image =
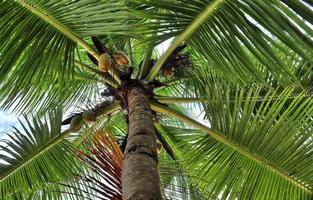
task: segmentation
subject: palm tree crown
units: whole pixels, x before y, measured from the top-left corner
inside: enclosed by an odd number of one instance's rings
[[[78,0],[1,0],[0,8],[0,107],[22,116],[21,128],[13,128],[12,132],[5,135],[0,143],[0,199],[131,199],[140,186],[150,188],[154,198],[177,199],[313,199],[313,101],[312,97],[313,29],[313,2],[309,0],[290,1],[280,0],[157,0]],[[159,55],[156,49],[158,45],[168,40],[173,41],[163,54]],[[153,181],[143,184],[150,175]],[[142,174],[136,174],[133,169],[138,169]]]

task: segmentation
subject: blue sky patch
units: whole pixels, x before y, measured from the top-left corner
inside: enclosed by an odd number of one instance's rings
[[[7,132],[11,130],[12,130],[12,126],[14,126],[18,124],[18,119],[17,117],[13,115],[8,112],[6,112],[0,111],[0,135],[4,134],[3,133],[3,132]]]

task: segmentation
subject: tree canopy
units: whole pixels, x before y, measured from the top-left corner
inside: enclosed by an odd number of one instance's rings
[[[124,102],[115,95],[104,93],[108,89],[123,88],[123,72],[113,68],[106,72],[101,71],[94,63],[98,63],[102,54],[99,50],[102,44],[113,54],[122,50],[129,58],[128,67],[132,67],[131,80],[137,80],[152,88],[150,106],[154,113],[156,132],[165,142],[158,157],[162,191],[165,198],[172,199],[313,199],[313,101],[312,97],[313,57],[313,2],[309,0],[290,1],[282,0],[161,0],[155,1],[143,0],[1,0],[0,8],[0,108],[8,110],[24,119],[20,121],[22,129],[15,128],[0,141],[0,199],[82,199],[95,198],[106,199],[121,198],[120,177],[122,157],[122,144],[128,129]],[[96,122],[92,124],[84,123],[79,131],[74,132],[64,123],[87,110],[95,112]],[[157,53],[156,46],[168,40],[173,40],[162,56]]]

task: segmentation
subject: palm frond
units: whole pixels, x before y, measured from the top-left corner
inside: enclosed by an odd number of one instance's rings
[[[45,121],[43,122],[38,119],[33,119],[32,123],[27,117],[25,120],[26,125],[21,122],[21,131],[15,128],[13,133],[6,135],[10,138],[1,140],[1,146],[0,154],[1,158],[0,173],[1,180],[0,184],[1,192],[1,199],[12,199],[17,195],[21,195],[23,196],[32,192],[41,187],[41,185],[47,182],[57,182],[71,177],[74,172],[79,173],[82,166],[69,150],[71,149],[70,145],[63,141],[64,136],[69,133],[66,131],[61,134],[61,124],[62,116],[59,110],[50,114],[49,121]]]
[[[90,188],[91,194],[89,195],[102,199],[106,200],[111,199],[122,199],[121,182],[121,170],[122,166],[123,154],[120,148],[112,134],[107,130],[106,132],[98,131],[97,135],[94,137],[93,146],[90,150],[92,154],[82,152],[82,151],[77,152],[79,158],[86,163],[90,168],[94,174],[80,176],[80,179],[82,179],[82,184],[86,183],[86,186]]]
[[[44,1],[40,2],[34,1],[4,1],[0,2],[1,12],[0,26],[1,30],[0,37],[0,71],[2,108],[13,104],[12,101],[16,102],[21,101],[26,110],[32,110],[38,102],[47,90],[51,92],[49,95],[54,95],[65,96],[71,92],[73,85],[77,85],[73,92],[82,89],[82,84],[76,84],[78,81],[72,78],[78,74],[74,72],[74,65],[75,47],[77,43],[94,54],[99,54],[83,40],[83,37],[93,35],[103,35],[112,33],[121,34],[128,30],[126,20],[127,20],[126,9],[123,1],[107,1],[103,2],[95,1],[92,2],[88,1]],[[53,98],[46,97],[47,101],[51,102]],[[93,17],[96,12],[97,17]],[[17,95],[20,99],[15,99]],[[89,83],[86,80],[84,84]],[[28,98],[28,102],[24,99]],[[65,100],[61,98],[61,102]]]
[[[100,96],[100,91],[101,87],[96,83],[97,79],[93,79],[91,75],[86,74],[81,70],[75,68],[74,78],[62,83],[62,88],[59,84],[60,82],[59,78],[52,79],[48,82],[42,83],[33,82],[35,83],[25,84],[25,82],[20,82],[18,76],[12,75],[10,79],[1,84],[1,107],[4,109],[8,109],[19,116],[23,112],[27,114],[36,112],[37,115],[41,116],[48,112],[51,108],[63,105],[64,109],[71,109],[85,104],[89,101],[93,101],[96,95]],[[8,85],[14,85],[14,87],[8,87]]]
[[[195,186],[199,178],[195,177],[192,177],[186,167],[187,159],[186,159],[184,147],[186,147],[187,143],[183,145],[184,141],[177,137],[171,136],[172,131],[179,131],[179,135],[184,135],[188,133],[190,135],[199,133],[199,131],[194,129],[180,127],[179,129],[172,127],[167,126],[165,127],[160,124],[157,124],[156,127],[173,149],[177,156],[178,160],[174,160],[167,155],[164,150],[159,156],[159,167],[160,175],[164,196],[167,199],[197,199],[206,198],[200,192],[198,188]]]
[[[244,87],[255,87],[255,85],[269,89],[279,87],[282,89],[289,86],[282,83],[283,76],[279,78],[273,76],[265,66],[261,64],[256,60],[253,61],[255,68],[262,72],[262,79],[267,81],[253,81],[243,84],[231,78],[225,78],[227,75],[217,69],[209,63],[199,54],[192,51],[188,51],[192,57],[192,62],[193,66],[185,69],[186,76],[177,77],[166,79],[159,77],[158,78],[167,86],[155,89],[156,94],[161,96],[155,98],[161,101],[159,102],[168,103],[175,103],[174,100],[177,100],[178,103],[188,102],[209,101],[213,102],[214,101],[211,97],[217,89],[224,90],[225,87],[232,85],[235,87],[240,85]],[[311,62],[303,59],[294,53],[292,56],[281,55],[276,48],[275,52],[280,55],[280,57],[288,67],[291,73],[295,76],[302,88],[308,92],[308,97],[312,92],[312,88],[311,84],[312,78],[311,74],[312,74]]]
[[[85,199],[90,200],[93,198],[89,195],[92,191],[88,188],[88,185],[84,184],[81,180],[76,177],[75,178],[75,179],[68,181],[64,183],[46,183],[36,190],[33,190],[30,194],[25,196],[21,195],[19,196],[15,195],[14,200],[48,200],[46,199],[53,200],[83,200]]]
[[[40,200],[47,199],[56,199],[60,200],[71,199],[91,199],[95,198],[104,199],[111,199],[112,195],[114,196],[119,189],[120,185],[117,185],[116,189],[112,189],[111,182],[105,182],[108,180],[103,180],[103,177],[107,177],[107,179],[114,178],[118,181],[120,181],[120,177],[108,176],[110,167],[114,166],[120,170],[122,161],[122,153],[116,139],[111,133],[111,128],[115,133],[119,122],[121,122],[120,115],[115,115],[111,118],[101,119],[102,122],[85,129],[80,134],[72,133],[64,136],[65,141],[69,141],[77,145],[61,150],[68,151],[75,161],[77,158],[87,165],[84,168],[80,162],[79,170],[67,174],[63,174],[65,177],[59,180],[50,182],[50,180],[44,182],[28,191],[21,190],[14,193],[12,195],[5,198],[9,200],[14,199],[24,199],[28,196],[29,199],[36,199]],[[112,104],[103,111],[102,115],[106,115],[105,113],[113,112],[118,108],[117,104]],[[112,122],[116,126],[111,126]],[[103,133],[102,129],[107,131]]]
[[[173,146],[183,153],[185,159],[180,161],[191,185],[190,187],[195,187],[198,195],[200,195],[200,199],[223,199],[227,197],[229,199],[256,199],[260,198],[264,199],[269,198],[304,199],[311,199],[312,193],[303,191],[303,187],[294,188],[293,184],[277,174],[271,172],[268,168],[250,160],[246,157],[242,156],[239,152],[234,151],[222,144],[217,142],[211,137],[201,132],[189,130],[188,132],[182,131],[176,127],[163,126],[163,133],[166,134],[168,139],[173,142]]]
[[[313,42],[312,37],[313,33],[312,28],[307,24],[312,24],[312,11],[311,9],[304,9],[300,13],[297,6],[304,7],[308,7],[301,1],[295,4],[290,4],[279,1],[267,0],[266,2],[234,1],[218,1],[204,0],[192,2],[188,1],[164,1],[144,1],[146,6],[139,11],[147,20],[146,29],[150,32],[158,33],[155,37],[147,40],[157,43],[172,37],[176,37],[172,45],[162,57],[148,76],[149,81],[155,77],[166,59],[171,53],[181,42],[186,41],[191,47],[204,56],[207,62],[211,64],[230,77],[244,83],[253,79],[260,80],[262,73],[254,67],[251,61],[251,57],[258,60],[262,64],[266,66],[273,76],[279,77],[284,76],[285,85],[296,79],[290,72],[287,66],[272,49],[272,46],[277,47],[283,53],[290,55],[290,52],[295,52],[300,55],[303,59],[312,61],[310,54]],[[280,47],[279,43],[284,44],[291,51],[286,51]],[[134,1],[139,4],[143,1]],[[306,24],[303,19],[308,20]]]
[[[308,199],[312,197],[312,166],[308,163],[312,156],[312,117],[313,102],[311,97],[307,97],[303,92],[292,98],[295,88],[291,87],[281,91],[268,91],[265,95],[261,89],[252,88],[245,93],[241,89],[233,90],[228,89],[215,91],[216,99],[219,99],[218,103],[211,103],[203,104],[211,129],[191,119],[177,115],[174,116],[208,133],[212,137],[204,136],[189,147],[194,150],[188,157],[194,157],[190,163],[190,169],[200,172],[195,176],[202,177],[208,177],[207,181],[202,183],[202,188],[206,187],[208,192],[213,196],[224,195],[230,195],[234,198],[238,197],[237,192],[245,198],[253,198],[248,195],[264,195],[280,197],[290,197],[295,199],[302,195]],[[247,181],[256,179],[249,176],[258,176],[260,181],[252,183]],[[163,107],[165,114],[172,115],[169,108]],[[267,97],[264,101],[258,102],[259,95]],[[246,182],[251,189],[243,189]],[[276,94],[281,94],[281,98],[275,99]],[[232,96],[235,95],[235,101],[230,101]],[[159,111],[152,103],[152,109]],[[236,176],[230,174],[238,174],[240,170],[240,175]]]

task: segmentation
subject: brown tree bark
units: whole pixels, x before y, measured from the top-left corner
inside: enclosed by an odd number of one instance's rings
[[[152,114],[148,99],[144,90],[139,86],[135,86],[130,89],[128,93],[129,125],[129,130],[126,148],[124,154],[122,173],[122,191],[124,200],[161,200],[160,183],[158,168],[158,159],[156,149],[156,144],[155,131],[152,118]]]

